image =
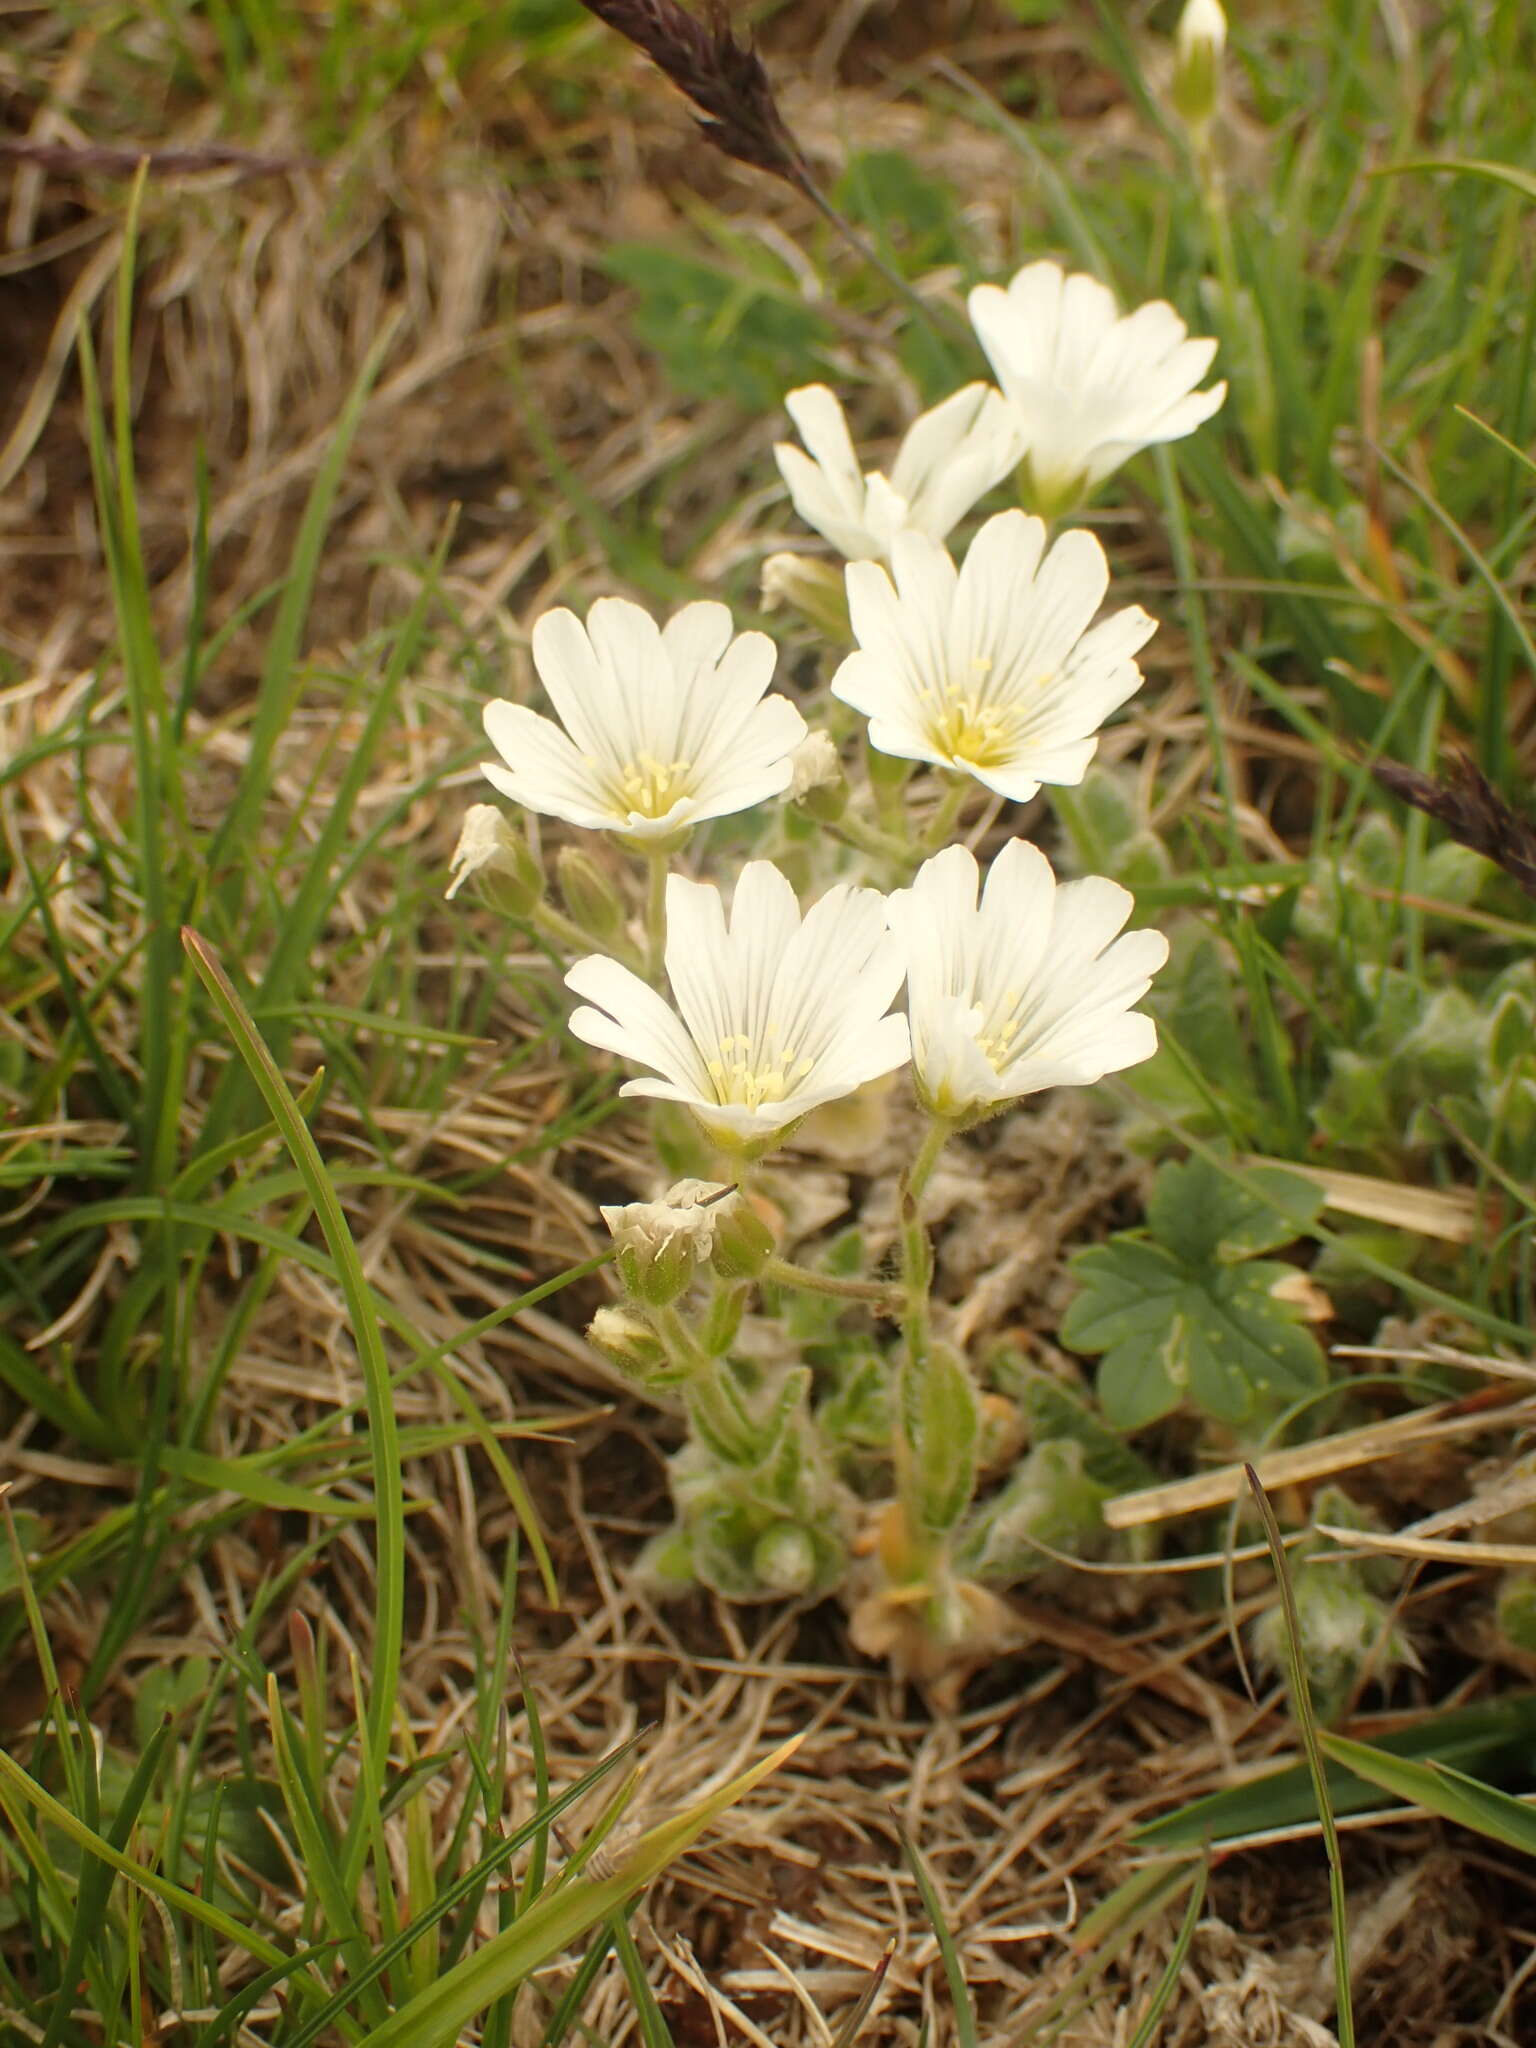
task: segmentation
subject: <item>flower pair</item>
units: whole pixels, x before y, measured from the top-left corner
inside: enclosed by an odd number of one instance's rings
[[[575,963],[565,980],[586,1002],[570,1019],[574,1034],[653,1072],[625,1083],[621,1093],[681,1102],[722,1147],[760,1154],[807,1114],[912,1061],[918,1097],[931,1113],[957,1125],[978,1120],[1023,1095],[1056,1085],[1090,1083],[1150,1056],[1156,1045],[1153,1022],[1132,1009],[1167,956],[1167,940],[1151,930],[1121,935],[1133,898],[1112,880],[1091,877],[1059,886],[1043,853],[1016,839],[997,854],[978,902],[979,869],[969,849],[953,845],[923,864],[912,886],[885,897],[874,889],[835,886],[802,916],[792,886],[769,861],[751,862],[741,871],[728,918],[718,889],[675,875],[668,878],[666,968],[676,1008],[619,962],[594,954]],[[905,982],[906,1014],[890,1009]]]
[[[1044,523],[1015,510],[986,521],[958,569],[942,546],[910,531],[894,535],[892,573],[873,561],[853,563],[847,573],[850,618],[857,645],[832,678],[832,693],[868,717],[870,742],[878,751],[969,775],[1008,800],[1026,801],[1045,783],[1076,784],[1087,770],[1103,722],[1143,680],[1133,656],[1156,628],[1146,612],[1131,606],[1094,625],[1110,583],[1104,549],[1088,531],[1068,531],[1047,551]],[[612,597],[594,603],[585,626],[566,610],[550,611],[533,628],[533,658],[561,724],[507,700],[488,705],[484,724],[500,758],[483,769],[497,790],[530,808],[653,847],[675,845],[693,825],[799,789],[827,771],[825,738],[815,741],[788,698],[767,693],[774,665],[773,644],[760,632],[733,636],[730,613],[716,602],[688,604],[660,630],[641,607]]]
[[[992,487],[1022,465],[1029,505],[1048,516],[1071,509],[1139,449],[1185,436],[1220,408],[1227,386],[1196,389],[1215,355],[1215,340],[1191,337],[1170,304],[1157,300],[1122,318],[1108,289],[1087,273],[1069,275],[1050,260],[1023,267],[1006,287],[975,287],[968,302],[973,327],[1001,388],[972,383],[913,422],[889,472],[862,472],[838,399],[823,385],[790,392],[785,404],[808,452],[780,443],[775,457],[798,514],[851,562],[891,558],[897,535],[914,532],[938,543]]]

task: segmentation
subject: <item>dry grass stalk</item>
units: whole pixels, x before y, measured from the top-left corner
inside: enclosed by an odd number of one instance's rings
[[[317,158],[260,152],[233,145],[211,143],[182,147],[165,147],[56,142],[22,136],[0,137],[0,160],[8,159],[62,175],[132,177],[143,164],[151,177],[190,175],[228,168],[245,177],[269,177],[317,166]]]
[[[1305,1483],[1371,1463],[1429,1443],[1474,1433],[1492,1426],[1513,1427],[1536,1416],[1536,1398],[1510,1402],[1503,1389],[1488,1389],[1468,1400],[1447,1402],[1380,1423],[1342,1432],[1312,1444],[1270,1453],[1252,1461],[1266,1490]],[[1126,1494],[1105,1503],[1104,1518],[1109,1527],[1119,1529],[1164,1521],[1228,1505],[1246,1494],[1248,1484],[1243,1464],[1229,1464],[1195,1477]]]

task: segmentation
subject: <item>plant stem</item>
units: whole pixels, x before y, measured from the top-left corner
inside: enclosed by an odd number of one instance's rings
[[[602,943],[573,920],[547,903],[539,903],[529,914],[535,929],[539,934],[573,957],[590,952]]]
[[[656,1334],[661,1340],[673,1365],[687,1374],[692,1392],[693,1384],[713,1377],[714,1361],[699,1343],[675,1307],[654,1309],[649,1312]]]
[[[950,842],[973,786],[969,777],[954,776],[923,836],[923,848],[929,852],[940,850]]]
[[[847,810],[830,828],[848,843],[861,851],[873,854],[883,860],[899,862],[904,871],[913,865],[916,849],[909,843]]]
[[[774,1257],[764,1269],[761,1277],[766,1282],[852,1301],[868,1303],[892,1312],[897,1310],[904,1298],[901,1288],[897,1285],[828,1274]]]
[[[659,980],[663,964],[666,933],[666,884],[670,857],[667,851],[653,851],[647,854],[648,869],[645,920],[647,978],[653,983]]]
[[[932,1119],[918,1153],[903,1180],[900,1197],[903,1315],[903,1351],[898,1375],[896,1413],[892,1444],[898,1498],[901,1504],[909,1555],[920,1572],[927,1567],[927,1545],[923,1535],[911,1427],[920,1406],[921,1385],[930,1358],[930,1293],[932,1277],[931,1248],[920,1215],[920,1199],[955,1126],[943,1118]]]

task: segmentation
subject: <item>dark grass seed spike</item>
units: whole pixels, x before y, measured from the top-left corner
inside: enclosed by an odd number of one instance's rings
[[[778,107],[769,77],[755,50],[736,36],[724,0],[709,0],[703,17],[696,16],[676,0],[580,0],[587,10],[638,48],[686,96],[701,116],[698,126],[702,137],[729,157],[777,177],[794,187],[821,213],[850,246],[942,338],[953,340],[915,288],[874,249],[823,193]]]
[[[1488,781],[1479,768],[1464,754],[1451,754],[1445,778],[1432,776],[1387,759],[1372,764],[1376,782],[1400,799],[1441,822],[1455,840],[1490,859],[1514,879],[1527,894],[1536,899],[1536,824],[1518,814]]]
[[[807,173],[777,106],[768,76],[755,50],[738,39],[721,0],[713,0],[702,19],[674,0],[582,0],[588,11],[640,49],[691,102],[703,117],[698,125],[705,139],[731,157],[804,189]]]

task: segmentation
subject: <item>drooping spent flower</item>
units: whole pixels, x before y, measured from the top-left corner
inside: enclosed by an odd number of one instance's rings
[[[451,900],[471,877],[494,905],[512,915],[526,915],[543,893],[543,875],[526,842],[514,832],[496,806],[476,803],[466,811],[459,839],[450,860],[450,881],[445,895]]]
[[[941,541],[968,511],[1018,464],[1023,443],[1011,409],[998,392],[979,382],[967,386],[915,420],[906,433],[889,474],[862,471],[841,405],[829,387],[815,384],[790,392],[784,402],[809,454],[787,442],[776,445],[775,457],[798,514],[849,560],[887,559],[896,533],[913,529]]]
[[[968,773],[1006,799],[1025,802],[1044,784],[1080,783],[1094,754],[1100,725],[1143,681],[1133,656],[1157,628],[1140,607],[1129,607],[1092,626],[1109,586],[1108,564],[1098,540],[1086,530],[1069,531],[1047,551],[1043,521],[1016,511],[996,515],[980,528],[959,571],[941,545],[913,532],[898,535],[890,573],[874,563],[851,563],[846,573],[856,652],[846,658],[833,678],[832,693],[870,719],[869,743],[880,752]]]
[[[654,1071],[624,1084],[622,1094],[680,1101],[720,1145],[759,1154],[813,1109],[906,1062],[909,1038],[905,1018],[887,1014],[902,981],[901,949],[886,927],[884,899],[874,890],[837,885],[802,916],[791,885],[771,862],[747,863],[736,885],[728,923],[719,889],[674,873],[667,878],[665,967],[677,1010],[629,969],[599,954],[578,960],[566,974],[566,984],[587,1001],[570,1019],[575,1036]]]
[[[1107,878],[1089,877],[1058,884],[1047,857],[1027,841],[1014,839],[994,857],[978,902],[979,868],[968,848],[952,845],[922,864],[912,886],[888,898],[888,916],[905,954],[914,1076],[920,1101],[933,1114],[958,1123],[984,1118],[1012,1100],[1054,1086],[1087,1084],[1146,1059],[1157,1049],[1153,1020],[1133,1009],[1168,956],[1168,940],[1158,931],[1121,932],[1134,904],[1130,892]]]
[[[675,1183],[659,1201],[600,1206],[600,1213],[616,1245],[616,1267],[627,1291],[650,1306],[666,1306],[684,1292],[699,1265],[712,1257],[717,1229],[717,1205],[733,1197],[730,1185],[689,1179]]]
[[[1196,390],[1217,352],[1215,339],[1190,338],[1183,320],[1166,301],[1153,301],[1121,318],[1111,291],[1084,272],[1068,276],[1054,261],[1040,261],[1022,268],[1006,287],[979,285],[968,296],[969,317],[1017,422],[1032,505],[1048,517],[1071,508],[1130,456],[1150,445],[1183,438],[1223,404],[1226,384]]]
[[[563,607],[542,615],[532,631],[533,661],[561,723],[504,699],[487,704],[483,723],[501,760],[481,764],[493,786],[518,803],[586,828],[616,831],[631,840],[653,844],[675,840],[697,822],[748,808],[785,790],[791,777],[790,757],[807,729],[797,709],[782,695],[766,695],[776,657],[772,640],[757,631],[733,636],[730,612],[719,602],[690,602],[660,629],[645,611],[627,600],[606,597],[592,605],[585,625]]]

